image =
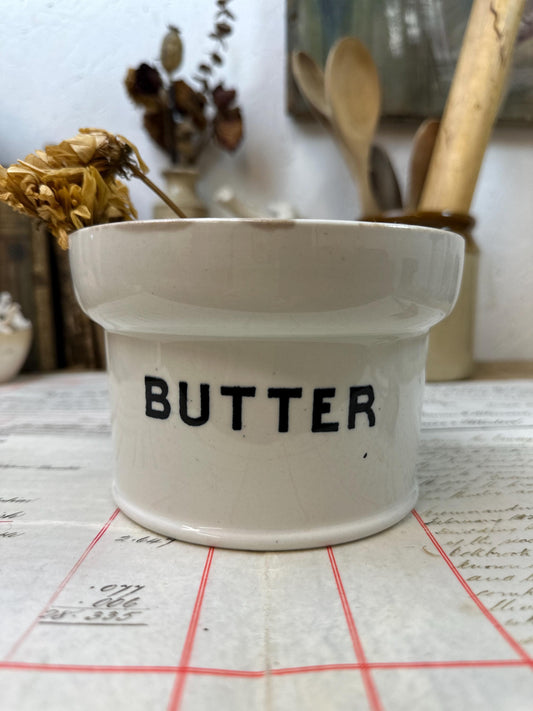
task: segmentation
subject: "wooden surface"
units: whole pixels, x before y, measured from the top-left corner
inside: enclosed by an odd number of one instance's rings
[[[492,362],[477,362],[472,379],[476,380],[485,379],[494,379],[533,378],[533,361],[496,361]]]

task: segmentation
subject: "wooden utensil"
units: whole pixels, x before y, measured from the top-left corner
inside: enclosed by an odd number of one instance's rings
[[[369,175],[369,161],[370,149],[380,114],[381,94],[379,79],[376,67],[370,54],[363,44],[355,38],[347,37],[338,41],[331,49],[327,58],[325,74],[325,88],[326,98],[330,108],[332,124],[339,133],[352,156],[352,170],[357,179],[363,216],[375,215],[379,213],[379,209],[371,189]]]
[[[303,51],[294,51],[291,57],[291,65],[293,76],[300,91],[307,102],[313,115],[332,135],[356,183],[359,183],[359,170],[351,153],[343,138],[332,123],[331,108],[326,99],[325,91],[324,74],[322,70],[312,57]],[[397,179],[392,165],[384,150],[376,146],[372,146],[370,158],[370,178],[372,189],[378,205],[381,210],[391,210],[401,208],[401,197]]]
[[[462,214],[468,213],[491,130],[498,111],[505,82],[511,63],[512,51],[524,5],[524,0],[474,0],[456,69],[433,152],[426,180],[419,205],[421,211],[449,211]]]
[[[374,143],[371,147],[370,154],[370,181],[372,190],[379,208],[383,212],[399,210],[402,208],[402,195],[397,176],[388,154],[379,144]]]
[[[415,134],[411,151],[408,175],[408,197],[406,206],[409,212],[417,209],[426,179],[440,123],[438,119],[426,119],[419,127]]]
[[[310,106],[316,118],[325,123],[330,124],[331,116],[329,106],[326,99],[324,81],[324,74],[322,70],[312,57],[305,52],[301,51],[294,51],[291,56],[291,65],[293,76],[300,91]]]

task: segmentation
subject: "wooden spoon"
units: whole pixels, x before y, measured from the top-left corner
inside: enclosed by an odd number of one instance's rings
[[[411,151],[409,167],[407,210],[411,211],[416,210],[423,190],[440,124],[439,120],[435,119],[426,119],[419,127],[415,134]]]
[[[370,156],[370,181],[373,193],[375,197],[380,210],[384,212],[399,210],[402,208],[402,195],[397,176],[388,154],[385,149],[378,144],[374,143],[371,147]]]
[[[324,78],[324,73],[312,57],[303,51],[294,51],[291,56],[291,65],[293,76],[298,87],[316,119],[331,133],[357,183],[360,177],[353,158],[339,133],[331,122],[331,110],[326,98]],[[379,208],[383,211],[400,209],[403,205],[398,181],[394,169],[386,152],[379,146],[375,144],[371,146],[370,161],[370,182]]]
[[[363,216],[375,215],[379,213],[379,209],[371,189],[369,175],[369,163],[370,149],[380,114],[381,94],[379,79],[376,67],[370,54],[363,44],[355,38],[347,37],[337,41],[328,54],[325,73],[325,91],[331,114],[332,123],[341,136],[353,159],[353,171],[357,177]]]
[[[312,57],[305,52],[301,51],[294,51],[291,56],[291,65],[293,76],[300,91],[310,106],[316,118],[323,123],[330,124],[331,115],[329,107],[326,99],[324,81],[324,74],[322,70]]]

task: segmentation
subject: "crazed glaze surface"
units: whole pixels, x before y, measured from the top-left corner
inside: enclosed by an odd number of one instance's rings
[[[112,225],[84,229],[71,238],[71,263],[77,296],[86,313],[106,328],[116,462],[114,494],[124,512],[150,528],[175,538],[212,545],[257,549],[289,549],[332,544],[368,535],[395,523],[410,510],[416,499],[415,467],[428,329],[449,311],[456,297],[462,266],[463,240],[454,234],[426,229],[350,222],[276,222],[240,220],[185,220]]]

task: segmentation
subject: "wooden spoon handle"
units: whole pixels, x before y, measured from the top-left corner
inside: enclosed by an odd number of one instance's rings
[[[419,206],[420,211],[449,211],[463,214],[469,211],[477,179],[492,127],[498,111],[505,82],[511,62],[512,51],[524,5],[525,0],[474,0],[455,73],[438,134]]]
[[[413,145],[411,153],[409,167],[408,197],[406,207],[408,211],[412,211],[417,210],[426,179],[440,124],[439,120],[429,118],[424,121],[418,129],[413,140]]]

